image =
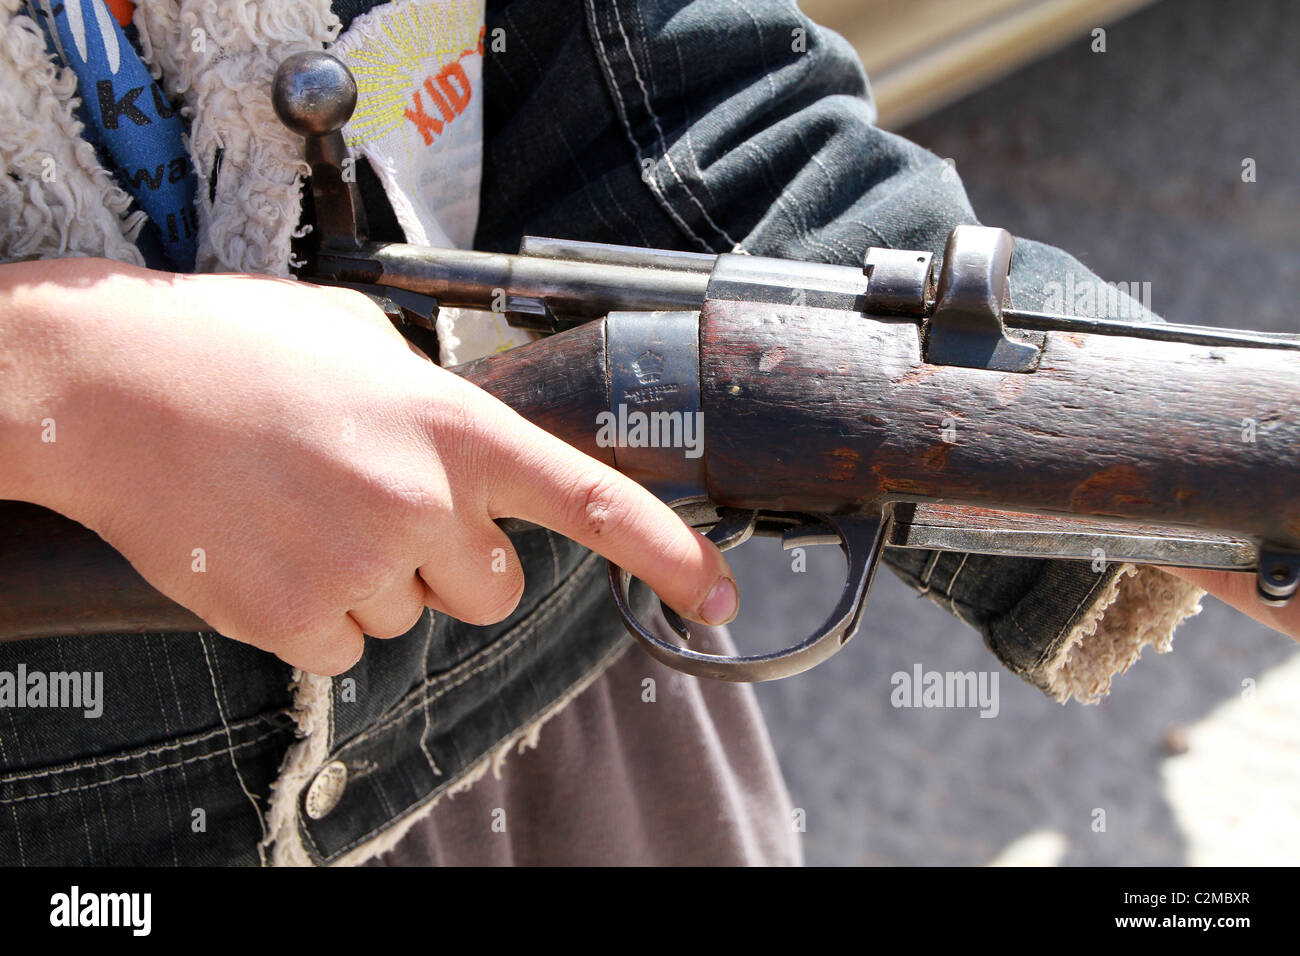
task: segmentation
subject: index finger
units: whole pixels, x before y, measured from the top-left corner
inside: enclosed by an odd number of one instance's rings
[[[671,509],[638,483],[515,415],[515,426],[505,438],[508,464],[493,486],[488,506],[492,517],[518,517],[543,525],[599,553],[651,587],[663,601],[683,616],[699,623],[718,625],[732,621],[738,609],[738,595],[732,572],[718,547],[685,524]]]

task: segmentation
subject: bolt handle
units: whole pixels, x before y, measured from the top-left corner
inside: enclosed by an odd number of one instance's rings
[[[353,113],[357,102],[357,86],[350,70],[341,60],[323,51],[309,51],[291,55],[282,62],[275,75],[272,93],[273,106],[278,117],[292,131],[308,138],[323,136],[342,129]]]
[[[341,131],[354,112],[358,98],[358,88],[352,73],[340,59],[322,50],[294,53],[282,62],[277,70],[272,87],[272,103],[277,115],[287,128],[305,138],[304,157],[311,170],[311,185],[316,217],[316,237],[321,250],[357,250],[367,239],[367,222],[357,183],[356,172]]]

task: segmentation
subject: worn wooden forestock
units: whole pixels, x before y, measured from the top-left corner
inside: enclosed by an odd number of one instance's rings
[[[854,510],[885,495],[912,496],[1010,510],[1112,517],[1155,524],[1175,524],[1262,538],[1283,547],[1300,547],[1300,362],[1293,351],[1212,347],[1107,335],[1049,332],[1038,370],[1027,374],[925,364],[918,329],[913,323],[850,319],[839,311],[805,308],[756,309],[748,303],[708,302],[701,327],[701,392],[705,412],[708,484],[715,502],[736,507],[835,512]]]
[[[1212,347],[1103,335],[1048,332],[1039,369],[1027,375],[924,363],[918,326],[911,322],[868,319],[841,311],[718,301],[707,303],[701,319],[701,398],[704,411],[707,482],[712,499],[726,506],[807,512],[848,512],[894,495],[1031,512],[1105,516],[1155,524],[1175,524],[1259,538],[1283,547],[1300,548],[1300,363],[1282,350]],[[0,502],[0,641],[56,635],[202,629],[202,622],[155,591],[107,544],[73,521],[26,503]],[[597,415],[608,408],[603,322],[592,322],[536,343],[454,369],[540,426],[609,465],[614,450],[596,445]]]

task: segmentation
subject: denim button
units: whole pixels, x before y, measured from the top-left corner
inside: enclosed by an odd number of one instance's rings
[[[310,819],[319,820],[328,815],[338,804],[346,786],[348,771],[346,765],[340,761],[333,761],[320,770],[308,788],[305,799],[305,810]]]

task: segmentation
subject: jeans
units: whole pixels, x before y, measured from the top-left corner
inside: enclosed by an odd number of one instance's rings
[[[485,64],[485,147],[478,248],[513,251],[524,234],[711,252],[732,251],[858,265],[868,245],[941,251],[953,225],[976,221],[954,169],[933,155],[876,127],[866,79],[848,43],[810,23],[792,3],[773,0],[516,0],[489,4],[487,31],[504,30],[505,52],[489,52]],[[103,672],[104,714],[93,719],[74,709],[0,708],[0,862],[87,864],[257,864],[273,782],[295,737],[289,668],[270,655],[210,633],[79,637],[0,645],[0,671]],[[327,761],[347,767],[347,781],[329,812],[310,815],[300,793],[298,827],[313,861],[334,862],[455,785],[475,763],[619,652],[627,640],[604,587],[603,562],[564,538],[539,530],[514,535],[529,585],[517,612],[501,624],[477,628],[428,613],[404,638],[368,642],[360,664],[333,682]],[[977,628],[1008,665],[1026,675],[1118,571],[1092,572],[1086,563],[890,551],[885,561],[906,580]],[[1050,247],[1021,240],[1011,278],[1017,308],[1041,308],[1049,282],[1093,278],[1079,262]],[[366,0],[335,0],[344,21],[372,5]],[[378,209],[371,225],[396,222]]]

